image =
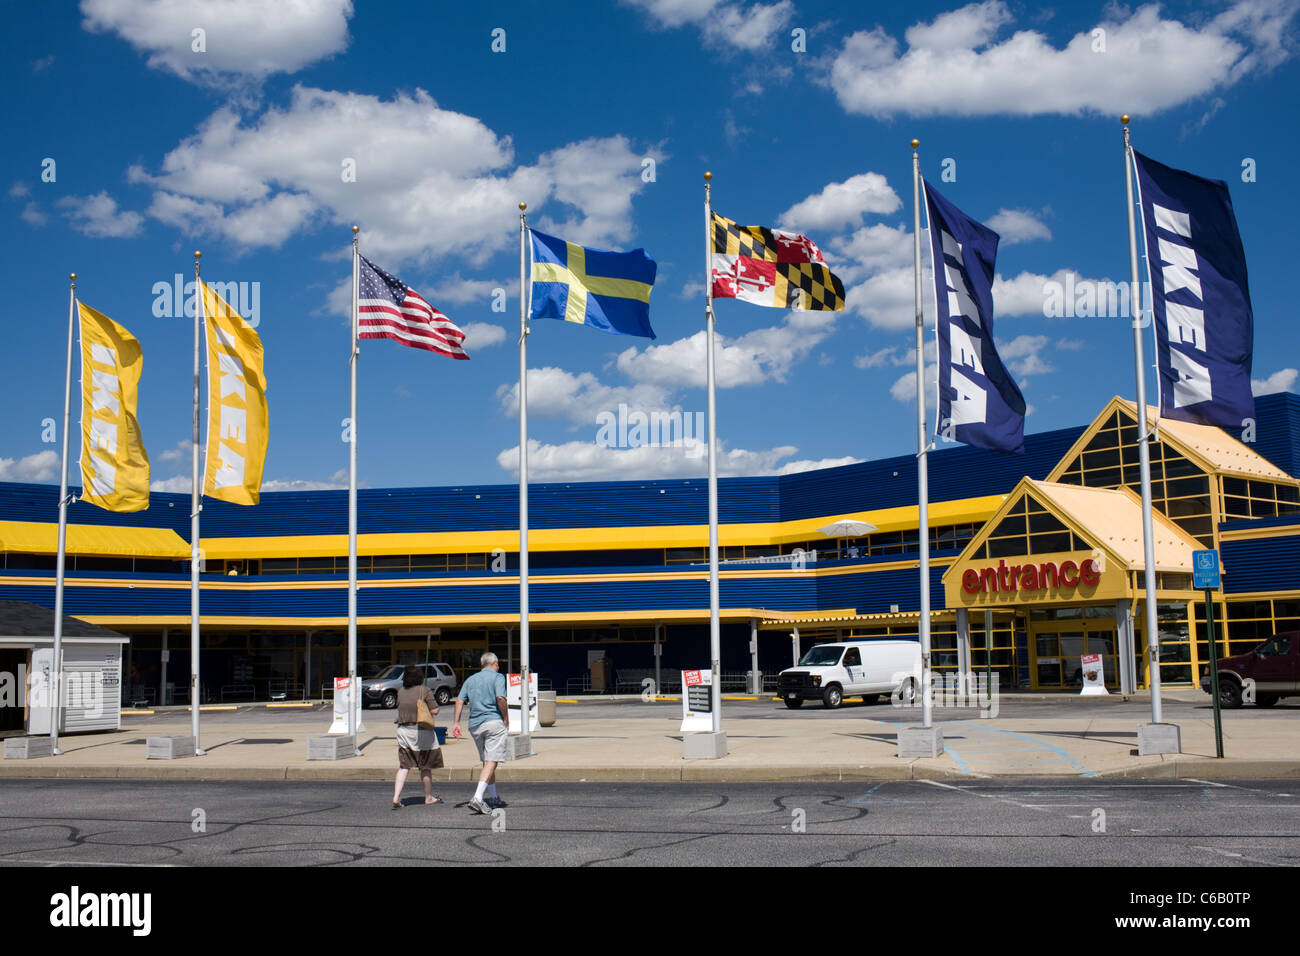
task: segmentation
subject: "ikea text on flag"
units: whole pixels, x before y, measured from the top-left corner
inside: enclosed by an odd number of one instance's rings
[[[1023,432],[1026,406],[1023,396],[998,355],[994,341],[992,285],[999,235],[961,212],[923,180],[933,262],[937,309],[938,381],[938,431],[942,434],[969,445],[1007,452],[1024,452]]]
[[[262,345],[256,331],[204,282],[202,287],[208,359],[209,416],[203,494],[236,504],[255,505],[259,502],[262,475],[269,436],[269,425]]]
[[[149,461],[136,417],[138,385],[142,369],[142,353],[138,341],[118,323],[78,301],[81,334],[82,386],[82,451],[80,460],[83,484],[82,499],[111,511],[132,512],[147,509],[149,501]]]
[[[1161,416],[1234,429],[1255,414],[1251,387],[1253,322],[1244,250],[1226,183],[1197,176],[1159,163],[1134,151],[1149,271],[1156,344]]]
[[[818,311],[839,311],[845,307],[845,294],[842,282],[827,267],[819,247],[808,237],[793,232],[756,226],[741,226],[713,211],[711,220],[713,235],[711,262],[712,297],[717,298],[735,298],[762,306]]]
[[[596,250],[530,229],[532,256],[529,319],[551,318],[588,326],[610,333],[656,338],[649,320],[649,303],[658,265],[643,249],[622,253]]]

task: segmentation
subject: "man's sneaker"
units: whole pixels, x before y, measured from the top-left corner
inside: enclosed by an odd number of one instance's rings
[[[494,809],[502,809],[508,807],[508,803],[498,797],[492,797],[488,796],[484,801],[489,808]]]
[[[479,814],[488,814],[492,808],[485,802],[477,798],[472,798],[467,805],[470,810]]]

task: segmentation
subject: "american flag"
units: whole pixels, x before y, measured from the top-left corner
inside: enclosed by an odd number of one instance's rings
[[[462,346],[465,333],[410,287],[361,256],[358,289],[358,337],[362,339],[388,338],[411,347],[426,349],[455,359],[470,359]]]

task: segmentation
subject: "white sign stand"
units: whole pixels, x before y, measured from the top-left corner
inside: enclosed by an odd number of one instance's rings
[[[520,674],[514,673],[508,675],[508,689],[507,700],[509,720],[508,732],[515,735],[519,732],[521,720],[520,714],[521,706],[520,683]],[[529,696],[530,710],[530,733],[539,730],[539,723],[537,699],[537,686],[538,676],[534,671],[530,676],[530,692]]]
[[[1082,666],[1083,685],[1080,696],[1109,696],[1109,691],[1105,688],[1103,663],[1101,655],[1083,655],[1081,658]]]
[[[348,720],[351,698],[350,677],[335,677],[334,685],[333,721],[327,733],[331,735],[348,733]]]
[[[713,730],[712,715],[712,669],[682,670],[682,696],[683,718],[680,730],[684,732],[709,732]]]

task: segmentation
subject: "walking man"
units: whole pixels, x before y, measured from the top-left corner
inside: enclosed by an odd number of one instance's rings
[[[474,798],[467,804],[472,811],[482,814],[507,805],[499,798],[495,781],[496,764],[505,759],[508,731],[507,688],[506,677],[499,672],[499,659],[494,653],[486,652],[480,657],[482,670],[465,681],[455,702],[453,738],[461,739],[460,721],[464,703],[469,702],[469,730],[483,764]]]

